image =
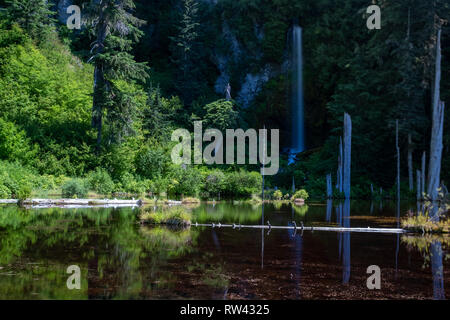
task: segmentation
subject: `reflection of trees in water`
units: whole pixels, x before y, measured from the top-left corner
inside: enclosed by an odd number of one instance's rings
[[[175,272],[168,272],[167,267],[171,259],[178,259],[197,252],[196,248],[199,231],[191,229],[172,229],[160,227],[150,228],[138,225],[138,212],[129,208],[122,208],[118,210],[108,208],[88,209],[43,209],[26,211],[15,207],[0,207],[0,265],[11,264],[20,272],[20,277],[10,276],[0,278],[1,284],[0,297],[64,299],[65,298],[129,298],[158,297],[160,290],[170,294],[180,281],[181,273]],[[205,287],[218,288],[222,291],[227,284],[223,263],[215,261],[214,263],[202,261],[210,257],[201,255],[197,260],[176,265],[183,269],[195,270],[194,278]],[[66,282],[67,278],[66,269],[69,264],[79,265],[82,270],[82,291],[67,291]],[[36,268],[26,264],[29,261],[38,264]],[[39,291],[40,295],[32,296],[33,291]],[[36,276],[43,281],[35,281]]]
[[[300,217],[305,217],[307,212],[308,212],[309,206],[305,204],[300,206],[294,204],[293,206],[292,204],[293,211],[294,209],[295,215],[296,215]]]
[[[347,284],[350,279],[351,266],[350,253],[350,232],[338,232],[339,248],[339,258],[342,258],[343,268],[343,278],[342,283]],[[338,226],[346,227],[350,227],[350,200],[346,199],[344,203],[339,203],[336,207],[336,214],[337,222]]]
[[[242,223],[240,224],[256,223],[260,221],[262,213],[260,205],[255,207],[249,204],[244,204],[237,206],[230,203],[221,203],[214,206],[210,204],[205,204],[200,206],[192,211],[193,222],[204,223],[216,222],[227,223]]]
[[[27,210],[19,208],[15,206],[0,208],[0,230],[2,230],[0,241],[0,263],[4,264],[20,256],[25,252],[36,254],[47,255],[46,251],[51,248],[55,251],[59,250],[64,251],[64,248],[74,248],[81,247],[89,241],[89,236],[92,230],[89,226],[102,224],[106,222],[108,218],[108,214],[101,210],[94,210],[90,212],[84,211],[80,209],[75,209],[62,212],[57,208],[34,210]]]
[[[444,278],[444,274],[443,259],[449,259],[450,255],[443,256],[443,247],[447,249],[450,245],[450,237],[441,235],[429,235],[419,236],[403,235],[401,241],[407,245],[407,249],[410,251],[414,249],[419,251],[424,256],[424,262],[423,269],[431,265],[431,270],[433,278],[433,285],[434,299],[440,300],[445,299]]]
[[[175,275],[168,272],[164,269],[170,259],[181,257],[193,251],[196,243],[197,232],[189,229],[171,229],[163,227],[137,227],[135,221],[131,220],[111,227],[111,236],[106,243],[113,247],[112,254],[110,250],[98,251],[98,279],[92,279],[96,286],[102,286],[105,282],[108,286],[112,283],[117,283],[116,289],[106,292],[106,298],[140,298],[143,292],[147,295],[162,288],[170,288],[171,284],[175,282]],[[105,279],[103,276],[107,275],[111,278]]]
[[[402,241],[406,242],[409,246],[415,246],[424,256],[425,265],[431,262],[431,269],[433,277],[433,285],[434,299],[440,300],[445,299],[444,280],[443,253],[442,244],[448,246],[450,237],[446,236],[441,236],[441,237],[430,235],[419,237],[403,237]],[[427,217],[431,221],[435,223],[439,223],[439,221],[448,217],[448,204],[436,202],[428,202],[422,203],[417,205],[417,215],[422,215]]]
[[[63,300],[74,299],[81,300],[87,298],[87,269],[85,264],[79,264],[81,271],[81,290],[68,290],[66,284],[67,279],[69,275],[66,272],[67,267],[72,263],[62,264],[54,261],[42,260],[37,262],[26,259],[20,259],[0,270],[0,299],[16,300],[29,299],[54,299]]]
[[[440,300],[445,299],[444,280],[444,272],[442,258],[442,247],[440,242],[432,242],[430,251],[431,259],[433,279],[434,299]]]
[[[67,279],[66,268],[72,264],[79,265],[85,273],[89,267],[89,275],[83,275],[82,285],[86,290],[82,291],[85,297],[89,286],[89,297],[138,298],[142,288],[152,279],[161,285],[165,282],[161,277],[168,277],[166,283],[173,282],[169,273],[163,269],[169,259],[178,258],[194,251],[198,234],[195,230],[172,230],[165,228],[152,228],[140,227],[137,223],[137,211],[125,207],[119,210],[103,208],[95,209],[51,209],[25,210],[14,207],[0,207],[0,266],[11,264],[15,270],[20,270],[20,277],[10,276],[1,278],[0,295],[20,298],[31,295],[34,289],[44,295],[35,297],[59,298],[70,297],[80,298],[79,291],[77,296],[70,295],[65,284]],[[38,263],[36,268],[25,263],[29,262]],[[43,281],[33,281],[37,277]],[[4,272],[12,271],[5,268]]]
[[[83,213],[79,210],[70,210],[62,214],[59,209],[26,210],[15,206],[0,207],[0,266],[9,265],[1,270],[12,274],[9,276],[0,278],[0,297],[12,299],[32,298],[41,299],[81,299],[87,297],[87,289],[86,264],[83,257],[92,254],[91,249],[81,250],[89,241],[91,229],[87,225]],[[68,290],[66,286],[67,275],[66,270],[68,266],[74,264],[80,266],[82,271],[81,290]],[[99,223],[107,217],[100,212],[95,216],[94,223]]]
[[[332,207],[332,199],[328,199],[327,201],[326,216],[326,221],[329,222],[331,221]]]

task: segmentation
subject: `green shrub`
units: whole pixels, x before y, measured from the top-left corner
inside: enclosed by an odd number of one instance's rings
[[[254,172],[238,171],[226,174],[225,188],[227,196],[236,197],[250,197],[252,194],[260,192],[262,183],[262,175],[258,172]]]
[[[300,199],[307,200],[309,197],[309,195],[305,189],[301,189],[297,191],[296,191],[292,197],[293,201],[295,199]]]
[[[167,164],[170,160],[162,149],[153,149],[149,147],[145,147],[137,153],[135,161],[136,173],[143,178],[154,179],[158,178],[162,176],[166,173],[167,169]]]
[[[24,185],[20,185],[19,189],[17,190],[16,197],[18,199],[24,199],[28,198],[31,194],[32,190],[32,186],[29,184],[22,184]]]
[[[70,198],[81,198],[86,196],[88,192],[88,190],[86,186],[86,184],[82,179],[76,178],[75,179],[67,180],[62,187],[62,193],[63,197]]]
[[[216,171],[211,172],[205,177],[204,190],[207,194],[213,197],[217,196],[220,192],[224,192],[225,190],[225,174],[218,170],[214,170]]]
[[[11,163],[0,161],[0,183],[3,194],[10,197],[18,199],[24,199],[30,196],[31,192],[33,188],[33,181],[35,181],[35,175],[29,170],[23,167],[17,163]]]
[[[37,149],[32,147],[31,144],[24,131],[19,129],[15,124],[11,122],[7,122],[0,118],[0,158],[10,160],[12,161],[19,160],[23,163],[26,163],[36,155]]]
[[[168,209],[158,210],[154,212],[152,211],[147,211],[143,212],[140,216],[140,220],[146,223],[155,224],[163,224],[176,225],[183,226],[191,224],[192,214],[185,209],[181,207],[173,207]]]
[[[273,197],[273,198],[277,200],[281,200],[283,196],[282,192],[280,190],[276,190],[275,192],[274,190]]]
[[[5,185],[1,184],[0,185],[0,199],[9,199],[11,196],[11,192]]]
[[[211,128],[215,128],[220,130],[224,130],[227,128],[234,128],[236,125],[238,117],[238,112],[234,110],[232,101],[222,99],[215,101],[208,104],[204,107],[205,112],[204,121],[204,125]]]
[[[40,175],[35,177],[34,184],[35,188],[46,191],[55,190],[61,187],[69,178],[65,176],[59,176],[49,175],[43,174],[45,175]]]
[[[136,179],[133,175],[129,173],[126,173],[122,175],[120,180],[121,190],[127,193],[140,194],[146,192],[148,186],[147,185],[149,180],[140,181]]]
[[[105,169],[97,168],[96,170],[91,172],[87,175],[87,179],[88,183],[90,189],[100,194],[109,194],[113,192],[115,186],[113,180]]]
[[[201,200],[197,198],[193,197],[187,197],[182,200],[183,205],[184,204],[196,204],[201,202]]]
[[[195,168],[191,167],[184,169],[178,166],[173,169],[170,176],[171,180],[168,186],[168,191],[173,194],[177,195],[192,196],[197,196],[200,191],[203,187],[203,180],[200,171]]]

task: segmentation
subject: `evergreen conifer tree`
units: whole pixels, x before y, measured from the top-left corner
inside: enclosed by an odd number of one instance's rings
[[[88,60],[95,65],[94,78],[94,86],[92,116],[92,125],[97,131],[97,152],[101,151],[103,118],[105,112],[110,128],[110,141],[119,143],[123,136],[133,132],[132,123],[135,116],[137,107],[131,92],[126,91],[118,85],[118,81],[122,80],[126,82],[137,80],[145,81],[148,76],[146,64],[136,62],[130,52],[133,44],[143,35],[139,28],[145,22],[133,16],[132,12],[135,7],[133,0],[92,0],[84,6],[87,14],[83,16],[88,27],[95,39],[91,48],[92,57]]]

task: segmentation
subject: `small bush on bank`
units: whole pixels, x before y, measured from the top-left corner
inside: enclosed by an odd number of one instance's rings
[[[306,200],[310,197],[309,196],[308,192],[304,189],[299,189],[301,190],[296,191],[292,197],[291,199],[293,200],[297,199],[301,199]]]
[[[62,187],[62,196],[66,198],[82,198],[87,196],[88,190],[88,189],[85,182],[81,179],[75,178],[75,179],[68,180]]]
[[[200,199],[193,197],[187,197],[183,199],[182,202],[184,204],[196,203],[200,203],[201,202]]]
[[[145,223],[154,224],[163,224],[181,226],[187,226],[191,224],[192,214],[182,207],[172,207],[172,208],[160,210],[154,212],[150,211],[145,212],[140,215],[140,220]]]
[[[220,195],[219,194],[224,192],[225,188],[225,174],[222,172],[218,170],[214,170],[205,174],[204,180],[205,182],[203,188],[204,194],[207,195],[205,198],[209,197],[216,198]]]
[[[150,181],[148,180],[144,180],[140,181],[136,179],[133,175],[129,173],[125,173],[121,178],[119,183],[116,189],[119,189],[120,191],[132,194],[142,194],[146,192],[150,186]]]
[[[281,191],[279,190],[275,190],[273,194],[273,198],[276,200],[281,200],[283,197],[283,195]]]
[[[259,195],[255,194],[252,194],[250,199],[248,201],[251,203],[262,203],[262,199]]]
[[[419,215],[403,219],[401,223],[403,228],[409,231],[415,232],[426,233],[450,233],[450,219],[446,218],[448,219],[438,221],[434,221],[427,215]]]
[[[100,194],[104,195],[109,194],[113,192],[115,186],[113,181],[109,174],[106,170],[99,168],[95,169],[97,170],[91,172],[87,175],[87,179],[88,183],[90,189]]]

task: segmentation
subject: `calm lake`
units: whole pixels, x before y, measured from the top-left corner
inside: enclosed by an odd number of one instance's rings
[[[16,206],[0,206],[0,299],[420,299],[447,299],[450,295],[450,266],[449,237],[306,231],[294,234],[292,230],[268,230],[200,227],[192,226],[184,230],[139,225],[139,210],[154,210],[153,207],[140,208],[38,209],[20,209]],[[265,204],[263,218],[261,205],[222,203],[201,205],[192,209],[194,223],[215,223],[268,224],[285,226],[293,222],[307,226],[398,227],[398,220],[394,202],[367,202],[352,201],[349,213],[345,214],[338,203],[309,203],[303,206]],[[372,264],[381,268],[381,290],[367,289],[367,269]],[[81,289],[68,290],[66,283],[69,276],[66,271],[70,265],[79,265],[81,272]],[[415,204],[402,203],[400,212],[403,217],[408,210],[415,210]]]

